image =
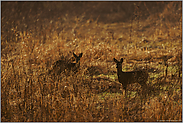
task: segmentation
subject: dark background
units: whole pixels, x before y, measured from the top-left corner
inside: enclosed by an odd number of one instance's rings
[[[64,17],[70,18],[74,19],[72,18],[84,16],[83,21],[86,21],[87,19],[91,19],[98,22],[105,23],[109,23],[130,22],[137,17],[141,21],[145,20],[152,15],[158,15],[163,21],[170,22],[176,22],[180,19],[180,15],[182,6],[181,2],[52,2],[1,2],[1,25],[2,23],[1,29],[1,33],[8,41],[8,37],[12,37],[12,28],[21,31],[35,30],[40,31],[45,26],[43,25],[48,25],[50,21],[60,22],[61,23],[65,21],[62,21]],[[165,14],[160,14],[166,9],[171,13]]]
[[[6,16],[10,19],[19,19],[24,16],[27,18],[32,19],[28,17],[31,15],[39,16],[39,18],[46,18],[51,19],[59,17],[64,15],[67,13],[71,15],[76,16],[80,15],[84,13],[86,14],[85,18],[91,18],[95,19],[99,16],[100,16],[98,20],[100,22],[108,23],[115,22],[123,22],[127,21],[132,18],[134,14],[134,10],[138,7],[141,12],[141,19],[146,19],[149,15],[153,13],[154,14],[158,12],[162,12],[166,6],[169,2],[2,2],[2,17]],[[108,16],[111,14],[116,14],[116,13],[120,15],[118,17]],[[177,2],[176,4],[178,10],[180,3],[181,2]]]

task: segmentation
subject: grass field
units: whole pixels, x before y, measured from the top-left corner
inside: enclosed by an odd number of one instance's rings
[[[6,9],[13,3],[2,2],[1,31],[1,122],[29,122],[33,121],[66,122],[127,122],[142,121],[161,122],[182,122],[182,2],[167,2],[160,13],[157,9],[156,13],[145,8],[150,14],[145,20],[142,16],[143,12],[140,7],[134,4],[137,8],[132,11],[134,16],[129,17],[128,21],[122,21],[110,23],[102,23],[100,16],[94,19],[84,12],[76,16],[67,14],[62,14],[62,16],[53,18],[39,18],[43,12],[39,9],[33,14],[27,15],[25,12],[17,10],[16,6],[22,7],[19,3],[15,2],[14,6],[9,10]],[[147,83],[148,88],[143,90],[139,84],[132,84],[127,86],[127,96],[125,96],[122,84],[118,82],[116,65],[112,58],[120,59],[124,57],[123,67],[123,71],[133,71],[139,69],[145,69],[149,75]],[[80,63],[80,69],[76,74],[72,72],[62,73],[59,76],[49,75],[48,71],[52,68],[52,64],[63,57],[71,61],[73,52],[77,54],[83,53]],[[121,11],[117,13],[110,13],[108,17],[118,17],[122,16]],[[44,7],[49,7],[56,4],[45,3]],[[69,2],[64,4],[59,3],[57,7],[62,5],[68,7]],[[36,8],[32,7],[29,11],[30,12]],[[97,7],[102,7],[100,2]],[[143,2],[144,5],[148,2]]]

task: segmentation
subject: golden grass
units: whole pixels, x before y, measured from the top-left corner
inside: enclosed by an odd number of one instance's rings
[[[99,122],[148,121],[182,121],[182,43],[182,24],[179,20],[173,23],[164,21],[157,15],[151,16],[145,21],[134,21],[130,23],[126,22],[107,24],[91,20],[83,20],[83,15],[80,17],[66,18],[62,31],[55,30],[61,27],[59,19],[47,25],[46,21],[44,27],[40,32],[36,30],[26,31],[16,30],[16,28],[12,29],[11,36],[8,40],[5,37],[6,33],[2,33],[1,40],[1,121],[16,122],[46,121],[53,122],[87,122]],[[123,94],[122,85],[118,82],[115,63],[113,62],[113,58],[119,59],[122,57],[124,58],[123,71],[131,71],[139,68],[143,68],[147,69],[149,76],[147,84],[150,92],[147,96],[138,84],[132,84],[126,88],[129,92],[127,97]],[[71,72],[67,75],[63,74],[59,76],[52,76],[47,74],[52,64],[63,56],[69,60],[72,56],[73,52],[78,53],[83,53],[80,63],[80,71],[76,74]],[[168,68],[168,74],[165,76],[166,67],[162,56],[172,56],[167,60]],[[167,7],[162,14],[169,17],[166,13],[170,12]]]

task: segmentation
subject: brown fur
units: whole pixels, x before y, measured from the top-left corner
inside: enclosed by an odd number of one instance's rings
[[[148,73],[145,71],[141,70],[137,71],[125,72],[122,71],[122,65],[123,59],[122,57],[120,61],[119,61],[114,58],[113,59],[117,66],[116,65],[118,78],[119,82],[123,85],[123,87],[125,90],[126,92],[127,85],[130,84],[134,83],[138,83],[143,87],[147,87],[146,83],[148,78]]]
[[[65,60],[64,59],[56,61],[54,64],[53,69],[49,71],[49,75],[50,73],[54,73],[58,75],[59,74],[63,72],[65,72],[65,70],[76,72],[77,72],[79,67],[80,67],[80,58],[81,58],[83,53],[80,53],[78,57],[74,52],[73,54],[76,60],[76,63],[72,63]]]

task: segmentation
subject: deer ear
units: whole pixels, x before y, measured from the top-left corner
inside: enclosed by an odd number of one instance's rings
[[[120,62],[122,63],[123,62],[123,58],[121,58]]]
[[[83,53],[81,53],[80,52],[79,57],[82,57]]]
[[[118,63],[116,62],[119,62],[114,58],[113,57],[114,62]]]
[[[77,55],[73,52],[74,57],[77,57]]]

